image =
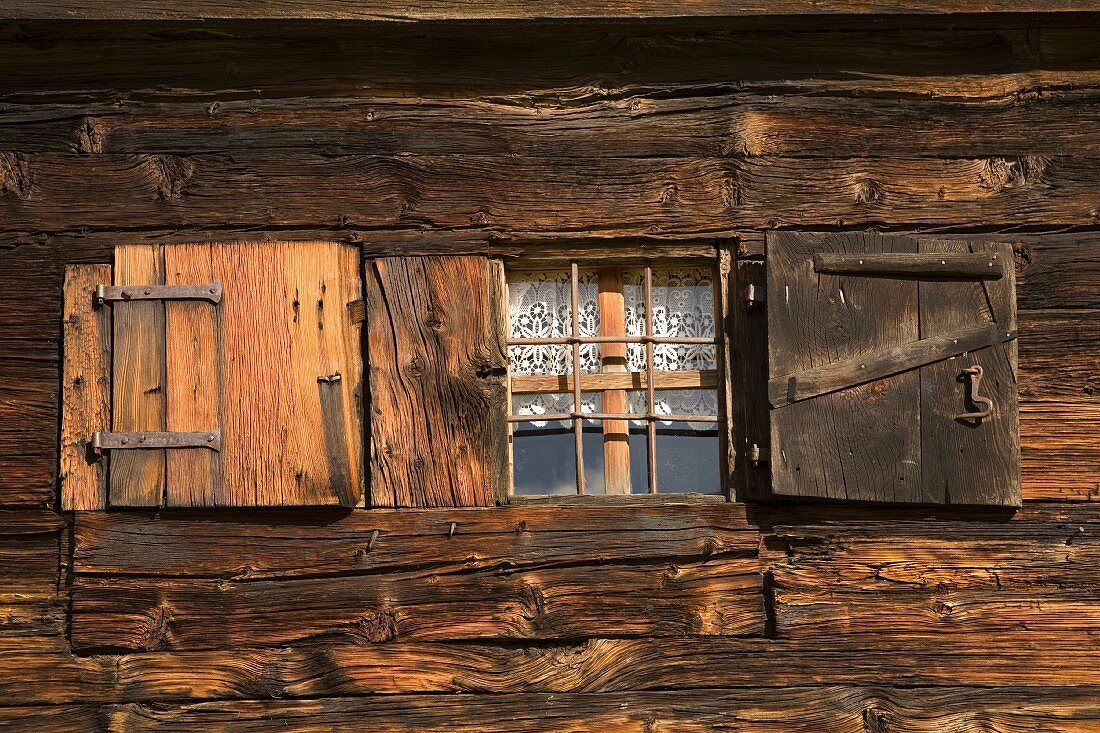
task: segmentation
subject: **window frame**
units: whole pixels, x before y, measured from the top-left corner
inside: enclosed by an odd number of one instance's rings
[[[739,421],[733,418],[730,358],[730,271],[736,245],[718,240],[697,240],[689,243],[652,245],[625,242],[617,246],[581,247],[535,247],[505,261],[501,270],[505,341],[508,351],[506,383],[508,460],[506,500],[511,504],[552,503],[613,504],[639,502],[676,504],[691,503],[724,503],[736,500],[733,477],[734,432]],[[656,423],[671,417],[653,413],[654,391],[662,388],[647,376],[653,372],[653,352],[657,344],[708,344],[714,347],[715,373],[713,388],[717,405],[717,416],[673,415],[676,422],[714,422],[718,436],[719,477],[717,490],[659,494],[659,479],[656,475]],[[515,494],[514,425],[532,421],[532,416],[513,413],[513,383],[511,346],[547,345],[569,347],[572,372],[547,377],[564,379],[573,397],[573,409],[568,413],[541,415],[536,419],[572,421],[577,476],[577,493],[565,494]],[[646,420],[647,493],[592,494],[583,492],[583,449],[580,445],[583,420]],[[579,336],[579,269],[628,268],[643,270],[643,295],[646,306],[645,328],[640,336]],[[580,346],[608,344],[645,345],[647,366],[644,372],[626,372],[646,394],[646,413],[593,412],[580,412],[580,393],[594,391],[582,389],[583,379],[572,379],[577,372]],[[653,337],[652,308],[653,270],[678,266],[707,267],[712,273],[715,327],[713,337]],[[508,274],[521,271],[568,270],[572,319],[567,337],[516,339],[511,336],[511,315],[508,294]],[[593,390],[601,394],[614,388],[603,387]],[[591,374],[598,378],[604,371]]]

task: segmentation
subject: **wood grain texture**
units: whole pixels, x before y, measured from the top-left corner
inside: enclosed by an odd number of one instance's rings
[[[630,456],[630,423],[625,420],[603,420],[603,439],[604,493],[611,495],[626,495],[631,493]],[[619,267],[604,267],[597,270],[598,292],[598,305],[600,316],[600,336],[625,336],[627,332],[626,323],[626,308],[623,285],[623,269]],[[628,371],[627,358],[627,343],[608,343],[600,345],[599,350],[602,373],[622,373]],[[603,391],[600,396],[600,411],[608,413],[626,413],[630,411],[628,392],[620,389]]]
[[[355,506],[361,495],[361,432],[359,393],[362,369],[358,325],[353,323],[347,306],[360,298],[359,259],[354,249],[329,242],[249,243],[208,245],[211,273],[226,288],[221,309],[222,394],[224,499],[214,503],[232,506],[334,505]]]
[[[1017,393],[1017,349],[1015,340],[996,344],[920,368],[921,400],[922,500],[940,503],[1019,506],[1020,500],[1019,411]],[[919,285],[920,334],[922,338],[950,335],[978,323],[994,324],[1002,333],[1016,331],[1016,300],[1011,246],[947,241],[920,243],[921,252],[941,254],[978,253],[1004,271],[1004,278],[988,281],[960,281],[922,279]],[[959,381],[963,370],[977,365],[984,369],[978,393],[992,400],[992,415],[979,421],[958,417],[981,408],[968,400],[969,380]]]
[[[653,564],[733,556],[752,557],[758,552],[759,532],[747,519],[743,504],[664,506],[522,506],[475,512],[445,509],[410,512],[379,509],[336,516],[321,514],[287,516],[273,512],[214,518],[202,513],[161,518],[88,512],[75,518],[74,570],[97,575],[143,575],[170,578],[222,578],[253,579],[431,570],[442,573],[560,566],[595,561],[611,563],[645,562]]]
[[[507,483],[504,326],[498,298],[499,276],[484,257],[425,257],[421,258],[380,258],[368,262],[365,286],[371,427],[371,505],[386,507],[492,506]]]
[[[692,562],[664,566],[620,565],[527,568],[512,572],[438,573],[418,570],[385,575],[243,581],[171,580],[160,578],[76,578],[73,587],[72,643],[77,650],[122,649],[140,650],[230,648],[243,645],[274,646],[311,640],[341,640],[364,644],[403,640],[506,639],[554,639],[613,634],[627,636],[760,635],[764,627],[760,576],[755,558],[729,558],[703,564]]]
[[[306,151],[320,147],[331,154],[422,154],[523,155],[556,158],[589,157],[892,157],[1059,155],[1068,150],[1094,156],[1100,153],[1100,96],[1095,91],[1050,89],[1038,97],[978,101],[970,100],[848,98],[841,89],[821,90],[821,97],[773,96],[741,92],[694,96],[687,90],[668,98],[640,90],[622,97],[599,93],[568,102],[547,100],[533,110],[520,93],[487,100],[475,99],[298,96],[279,99],[222,99],[213,110],[208,102],[192,100],[91,103],[0,104],[5,123],[0,134],[7,145],[22,152],[63,152],[182,155],[272,150]],[[728,34],[708,42],[696,41],[689,52],[705,53],[732,39]]]
[[[125,705],[112,708],[112,726],[121,733],[194,729],[248,731],[279,729],[296,733],[352,728],[367,718],[388,732],[433,731],[533,733],[549,729],[579,733],[613,730],[634,733],[646,731],[705,731],[726,728],[752,733],[782,730],[794,733],[845,733],[858,730],[900,730],[929,733],[946,730],[1007,732],[1014,730],[1044,729],[1056,733],[1085,733],[1095,729],[1098,717],[1094,688],[983,690],[954,687],[931,691],[919,690],[825,686],[784,690],[701,691],[690,695],[673,691],[592,696],[526,695],[463,697],[342,698],[307,701],[243,701],[160,706]]]
[[[1025,499],[1094,501],[1100,498],[1100,435],[1095,428],[1100,422],[1100,406],[1095,403],[1051,402],[1025,402],[1020,405],[1021,454],[1023,495]]]
[[[208,431],[220,428],[223,423],[221,408],[225,398],[220,392],[225,382],[223,370],[232,367],[225,364],[221,340],[223,331],[218,309],[214,304],[197,301],[165,301],[166,353],[166,430],[174,432]],[[225,502],[221,453],[202,448],[166,450],[167,491],[166,506],[215,506]],[[166,284],[189,284],[209,283],[215,280],[210,249],[205,245],[177,245],[164,248]]]
[[[112,402],[111,408],[113,431],[165,431],[165,309],[163,301],[119,301],[111,305],[113,330]],[[113,450],[109,458],[109,502],[113,507],[162,506],[166,487],[165,450]],[[164,260],[162,247],[145,245],[124,245],[115,248],[114,285],[164,284]]]
[[[0,199],[0,209],[9,227],[21,229],[218,227],[228,220],[248,221],[261,228],[318,226],[345,218],[363,227],[412,226],[428,220],[444,228],[490,224],[508,230],[600,230],[606,235],[711,234],[729,229],[732,215],[741,227],[866,225],[1093,226],[1096,222],[1092,192],[1100,180],[1095,159],[1082,156],[827,159],[776,157],[746,159],[689,157],[569,159],[459,155],[363,156],[247,152],[231,156],[90,155],[29,154],[23,163],[35,179],[35,197]],[[552,210],[542,209],[546,200],[556,201]],[[261,181],[262,196],[255,196],[256,181]]]
[[[94,308],[92,295],[98,285],[112,282],[111,266],[107,265],[85,265],[66,267],[63,320],[64,326],[64,362],[62,389],[61,509],[66,510],[84,510],[105,509],[107,505],[106,462],[92,455],[89,450],[92,433],[110,428],[111,372],[111,343],[110,308]]]
[[[514,0],[507,2],[456,3],[451,0],[425,0],[396,7],[380,0],[356,0],[335,6],[320,0],[285,0],[277,6],[256,5],[245,1],[177,0],[169,4],[140,0],[129,2],[102,0],[93,4],[71,0],[11,0],[0,14],[0,18],[20,20],[186,20],[228,19],[307,20],[360,20],[396,22],[455,20],[470,21],[592,19],[690,18],[769,15],[892,14],[982,12],[986,13],[1069,12],[1095,11],[1095,7],[1085,0],[1029,0],[1022,2],[1007,0],[987,0],[977,7],[960,0],[907,0],[893,3],[871,2],[864,0],[783,0],[776,2],[748,0],[663,3],[652,0],[580,2],[576,0],[554,0],[534,6]]]
[[[771,411],[771,469],[774,494],[874,501],[922,501],[920,429],[920,373],[912,371],[782,407]],[[769,374],[772,380],[794,373],[864,356],[872,360],[876,352],[920,339],[916,281],[815,274],[812,255],[821,251],[888,253],[917,252],[914,239],[867,234],[773,234],[768,238],[768,338]]]

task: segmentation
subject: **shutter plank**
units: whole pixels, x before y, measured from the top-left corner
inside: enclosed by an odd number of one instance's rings
[[[353,505],[359,500],[361,483],[361,434],[356,397],[362,368],[356,326],[347,305],[359,297],[358,257],[354,249],[333,243],[242,243],[209,245],[211,273],[224,284],[221,318],[224,398],[223,439],[224,503],[229,506]]]
[[[63,326],[64,334],[64,369],[62,391],[61,491],[63,511],[104,509],[107,505],[106,484],[106,463],[102,460],[89,460],[88,446],[93,432],[108,429],[110,425],[110,307],[93,308],[93,293],[97,285],[111,282],[111,265],[72,265],[65,269]]]
[[[504,490],[507,466],[504,327],[499,267],[478,256],[379,258],[368,267],[365,285],[370,373],[371,447],[371,504],[393,507],[491,506]]]
[[[820,252],[916,253],[916,240],[867,233],[807,234],[776,232],[768,236],[769,379],[777,378],[889,349],[919,339],[916,281],[819,274],[814,271],[813,254]],[[771,432],[773,492],[780,495],[860,500],[917,501],[920,496],[920,384],[918,372],[909,372],[791,404],[772,411]]]
[[[995,505],[1019,505],[1020,495],[1018,417],[1014,366],[1016,346],[1015,340],[921,367],[921,428],[923,452],[923,502]],[[930,280],[920,282],[920,317],[922,337],[929,338],[980,323],[995,323],[1006,331],[1016,331],[1015,312],[1012,284],[1014,273],[1010,248],[999,251],[1005,277],[989,283]],[[980,364],[985,371],[978,392],[994,401],[994,413],[980,422],[958,420],[957,415],[977,409],[965,398],[969,383],[958,380],[963,369]],[[956,253],[972,251],[968,242],[921,242],[921,251]],[[973,246],[979,251],[999,252],[995,244]],[[1006,321],[994,320],[994,312]]]
[[[113,336],[113,431],[165,431],[165,303],[158,301],[119,301],[112,304]],[[165,494],[166,467],[164,450],[120,450],[111,452],[109,463],[110,503],[115,506],[161,506]],[[115,249],[114,285],[164,284],[164,266],[162,246],[124,245]]]
[[[166,429],[175,432],[209,431],[221,425],[220,410],[222,381],[219,330],[219,309],[213,304],[201,301],[166,301],[165,306],[166,330]],[[221,453],[201,448],[166,450],[167,506],[212,506],[224,503]],[[194,284],[214,281],[210,246],[200,245],[172,245],[165,249],[166,284]]]

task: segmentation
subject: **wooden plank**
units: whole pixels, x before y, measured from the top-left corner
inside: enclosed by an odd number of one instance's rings
[[[499,94],[491,103],[478,99],[426,97],[311,97],[306,89],[293,98],[221,99],[215,110],[204,100],[59,103],[0,104],[5,122],[0,134],[6,149],[24,152],[80,152],[172,155],[270,150],[299,151],[320,148],[335,154],[421,154],[528,155],[552,157],[727,156],[901,157],[1058,155],[1070,150],[1089,156],[1100,155],[1100,101],[1094,91],[1047,89],[1041,96],[980,101],[925,98],[884,99],[852,98],[843,90],[843,81],[837,79],[816,98],[793,94],[769,96],[740,91],[693,97],[687,89],[668,99],[638,91],[620,98],[597,91],[576,104],[541,104],[536,115],[526,101],[532,92]],[[697,55],[714,54],[717,48],[747,42],[729,34],[694,43],[681,39]],[[822,55],[838,50],[823,40],[817,40]],[[991,86],[1004,77],[986,74],[982,78]],[[365,43],[362,37],[344,40],[354,47]],[[540,87],[554,82],[546,77],[531,84]],[[877,44],[890,33],[882,29],[874,39]],[[250,39],[238,37],[238,48],[248,47]],[[789,36],[784,39],[787,49],[798,41]],[[374,41],[379,45],[394,42],[392,37]],[[776,82],[793,83],[790,76]]]
[[[922,485],[924,502],[1016,506],[1020,504],[1019,414],[1016,390],[1016,351],[1015,340],[972,350],[963,355],[923,366],[920,371],[921,389],[920,431],[923,458]],[[952,334],[979,324],[994,326],[1002,333],[1016,331],[1016,306],[1013,268],[1006,266],[1003,280],[975,282],[922,279],[919,285],[920,330],[922,339]],[[978,261],[991,261],[997,254],[1011,264],[1011,248],[1006,245],[943,241],[920,243],[921,251],[945,258],[952,254],[981,255]],[[984,369],[978,392],[992,401],[993,414],[979,421],[958,419],[960,415],[980,409],[968,400],[969,379],[959,380],[963,370],[977,365]]]
[[[1025,636],[976,639],[953,638],[951,645],[934,636],[882,637],[868,646],[858,639],[769,640],[722,637],[696,638],[599,639],[520,649],[498,645],[451,643],[447,644],[319,645],[223,651],[133,653],[118,658],[118,686],[104,692],[103,701],[237,699],[258,695],[280,698],[423,693],[471,693],[463,697],[473,700],[516,692],[585,693],[599,698],[625,690],[667,690],[669,680],[676,680],[677,695],[704,688],[709,695],[730,687],[779,688],[825,684],[890,684],[928,687],[961,684],[999,688],[1021,685],[1076,686],[1100,655],[1064,634],[1060,639],[1033,632]]]
[[[326,242],[208,244],[210,269],[226,290],[219,315],[221,324],[223,447],[221,455],[225,492],[219,504],[233,506],[335,505],[353,506],[360,500],[362,483],[359,396],[362,369],[357,324],[352,323],[348,305],[360,299],[359,257],[353,248]]]
[[[871,277],[884,276],[908,276],[920,278],[976,278],[982,280],[1001,279],[1003,270],[996,258],[997,253],[993,252],[988,255],[952,252],[943,252],[937,255],[919,252],[915,254],[907,253],[818,253],[814,255],[814,268],[816,272],[826,274],[845,274]]]
[[[878,352],[919,339],[916,282],[822,275],[813,272],[813,254],[820,252],[916,252],[917,246],[913,239],[864,233],[808,234],[777,232],[768,237],[768,294],[769,374],[772,381],[807,369],[829,370],[831,365],[865,357],[870,368]],[[919,373],[911,372],[775,409],[771,414],[771,469],[774,494],[877,501],[920,501]]]
[[[1094,427],[1100,423],[1100,404],[1095,402],[1083,403],[1059,402],[1025,402],[1020,405],[1021,454],[1022,470],[1022,492],[1025,500],[1100,501],[1100,434]]]
[[[169,578],[269,578],[411,571],[430,568],[439,573],[576,564],[592,561],[674,563],[697,557],[756,556],[760,533],[746,518],[745,507],[734,504],[653,506],[635,504],[627,506],[531,506],[498,508],[491,511],[425,510],[414,512],[375,510],[331,517],[331,513],[253,513],[248,517],[222,517],[216,523],[199,514],[156,518],[106,513],[83,513],[75,519],[74,571],[104,576],[141,574]]]
[[[112,282],[111,266],[107,265],[74,265],[66,268],[63,321],[64,337],[64,362],[62,390],[61,506],[63,510],[85,510],[104,509],[107,505],[106,463],[90,453],[89,443],[94,432],[108,430],[110,426],[111,362],[111,344],[110,308],[94,308],[92,296],[97,285]]]
[[[767,271],[763,262],[738,258],[731,272],[729,297],[731,326],[730,339],[731,384],[734,400],[732,414],[734,418],[736,451],[734,467],[736,498],[742,502],[767,498],[771,483],[769,472],[770,440],[769,405],[767,397],[768,365],[766,358],[744,358],[751,354],[766,354],[768,350],[767,317],[763,303],[767,297]],[[749,309],[745,301],[747,290],[751,284],[760,302]],[[759,450],[760,462],[754,465],[752,461],[753,445]]]
[[[591,563],[568,567],[539,567],[504,573],[494,568],[481,571],[439,574],[421,569],[392,574],[244,581],[77,576],[73,585],[72,642],[76,650],[123,649],[146,650],[230,648],[243,645],[274,646],[311,640],[340,640],[363,644],[400,640],[515,639],[554,639],[605,636],[759,635],[765,629],[759,567],[755,558],[722,558],[703,563],[686,562],[674,565],[600,565],[596,571]]]
[[[717,372],[713,370],[687,370],[683,371],[654,371],[654,389],[713,389],[717,387]],[[581,391],[622,390],[634,390],[645,389],[648,381],[645,374],[640,372],[581,374]],[[516,375],[512,377],[511,388],[513,394],[567,393],[573,390],[573,375]]]
[[[835,124],[856,139],[867,129],[892,129],[910,137],[910,149],[950,143],[956,150],[942,155],[973,155],[969,128],[913,108],[917,99],[993,100],[1010,109],[1052,91],[1095,87],[1098,75],[1093,69],[1095,20],[1079,17],[1073,23],[1054,17],[1028,18],[1028,27],[991,27],[993,23],[959,15],[889,26],[881,19],[873,26],[834,18],[824,27],[793,27],[789,20],[773,19],[765,34],[745,23],[693,27],[691,34],[666,24],[573,27],[566,34],[554,23],[520,24],[490,35],[474,24],[436,24],[428,34],[412,25],[327,23],[322,34],[312,24],[280,25],[280,33],[292,42],[272,45],[269,31],[254,24],[230,24],[225,34],[175,34],[155,47],[127,24],[33,24],[37,45],[12,43],[0,49],[0,65],[23,68],[4,88],[18,100],[127,102],[117,90],[141,91],[140,101],[187,98],[208,104],[280,97],[409,97],[412,73],[416,95],[449,99],[501,99],[534,115],[548,108],[583,100],[645,101],[657,89],[689,88],[693,94],[730,93],[729,78],[738,79],[737,92],[858,95],[857,106],[874,97],[894,97],[918,119],[873,126],[857,111]],[[1033,149],[1044,136],[1039,131],[1031,145],[991,140],[989,155],[1028,155],[1079,149],[1052,137],[1053,150]],[[789,150],[798,151],[815,126],[797,118],[790,121],[797,134],[780,127],[773,137],[790,139]],[[93,120],[75,139],[91,153],[100,137]],[[682,138],[692,138],[695,127],[672,119],[668,125]],[[810,143],[809,150],[829,150],[830,141]],[[766,128],[757,138],[764,147],[771,139]],[[1017,125],[1009,118],[1014,129],[1033,129],[1024,119]],[[1090,128],[1088,116],[1077,129],[1083,134]],[[980,120],[975,126],[995,130],[996,126]]]
[[[0,206],[8,227],[27,230],[152,227],[169,228],[185,221],[191,227],[215,228],[227,220],[251,222],[256,228],[321,227],[352,211],[360,228],[408,226],[426,219],[441,228],[465,227],[492,211],[492,225],[503,231],[599,230],[606,236],[713,234],[730,228],[730,192],[735,192],[738,227],[817,226],[888,224],[914,226],[1092,226],[1092,191],[1100,182],[1096,160],[1077,155],[1021,160],[1010,158],[915,159],[709,158],[565,159],[483,156],[335,156],[249,152],[236,155],[152,156],[90,155],[34,154],[25,157],[35,172],[35,196],[24,200],[6,196]],[[654,191],[666,191],[668,180],[677,180],[676,196],[654,207]],[[252,194],[255,180],[265,180],[264,204]],[[552,211],[545,210],[546,200],[556,201]]]
[[[594,19],[701,18],[771,15],[930,14],[972,12],[977,8],[960,0],[907,0],[903,3],[884,5],[857,0],[781,0],[774,2],[747,0],[662,3],[652,0],[639,0],[626,4],[604,0],[597,2],[565,0],[534,6],[519,1],[466,3],[459,5],[443,0],[425,1],[396,8],[381,0],[354,0],[335,7],[321,0],[290,0],[277,9],[242,1],[214,2],[210,0],[191,0],[166,5],[148,0],[102,0],[94,5],[70,0],[10,0],[0,14],[0,18],[15,20],[189,20],[238,19],[261,20],[344,20],[396,22],[458,20],[469,21]],[[1095,6],[1085,0],[987,0],[979,9],[986,13],[1086,12],[1095,10]]]
[[[1019,392],[1022,399],[1034,400],[1093,401],[1100,399],[1100,310],[1047,310],[1043,311],[1023,311],[1019,313]]]
[[[630,425],[628,420],[603,420],[603,437],[604,493],[608,495],[627,495],[631,493],[630,450],[629,441]],[[623,286],[623,269],[619,267],[604,267],[597,270],[600,336],[626,336],[626,307]],[[628,371],[627,360],[627,343],[606,343],[599,346],[602,373],[624,373]],[[628,394],[625,390],[604,390],[600,396],[600,412],[611,413],[625,413],[630,412]]]
[[[165,301],[166,334],[166,430],[174,432],[211,431],[222,426],[221,406],[224,402],[222,368],[233,368],[225,363],[221,348],[220,313],[214,304],[196,301]],[[225,502],[221,452],[198,448],[166,451],[167,490],[166,501],[168,506],[214,506]],[[209,247],[200,244],[165,247],[165,283],[171,285],[188,285],[215,281]]]
[[[107,710],[93,705],[55,705],[46,706],[0,707],[0,727],[10,730],[21,731],[49,730],[58,733],[88,733],[89,731],[107,733],[110,729]]]
[[[113,326],[112,411],[113,431],[165,431],[165,311],[163,302],[140,301],[136,302],[118,302],[111,305]],[[112,506],[162,506],[166,486],[165,450],[119,450],[109,456],[109,501]],[[164,265],[163,248],[155,245],[122,245],[115,248],[114,285],[164,284]]]
[[[1078,733],[1094,730],[1100,717],[1094,686],[1057,688],[1021,687],[1005,691],[958,687],[933,689],[817,686],[762,690],[626,692],[605,695],[385,696],[299,701],[265,700],[158,705],[130,704],[110,707],[112,728],[122,733],[203,729],[208,731],[277,729],[293,733],[356,728],[364,719],[391,733],[446,729],[458,733],[537,733],[548,729],[584,733],[613,730],[635,733],[643,731],[705,731],[726,728],[753,733],[780,730],[792,733],[840,733],[896,729],[919,733],[990,728]]]
[[[977,325],[967,321],[949,333],[921,338],[916,341],[874,351],[825,365],[775,377],[768,381],[769,400],[774,409],[879,380],[985,348],[998,348],[1002,343],[1015,341],[1016,331],[1001,329],[998,324],[988,323]]]
[[[388,507],[489,506],[501,495],[507,479],[504,328],[496,290],[499,278],[483,257],[426,257],[422,258],[380,258],[369,262],[365,286],[370,372],[371,447],[371,501],[374,506]]]

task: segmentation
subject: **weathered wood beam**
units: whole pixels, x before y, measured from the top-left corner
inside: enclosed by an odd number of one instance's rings
[[[736,156],[887,157],[1058,155],[1070,150],[1079,155],[1100,155],[1100,99],[1095,92],[1051,92],[1035,100],[982,103],[919,99],[853,99],[845,97],[764,96],[743,92],[694,97],[655,98],[640,92],[625,99],[588,100],[576,103],[536,102],[517,94],[488,101],[429,98],[309,98],[226,100],[214,106],[205,101],[56,104],[0,104],[0,149],[25,153],[41,152],[192,154],[262,150],[308,151],[322,149],[329,154],[419,154],[528,155],[550,157],[631,157]]]
[[[713,370],[689,370],[685,371],[654,371],[654,389],[714,389],[717,385],[717,372]],[[648,381],[645,373],[638,372],[626,373],[600,373],[582,374],[580,379],[582,391],[607,390],[636,390],[645,389]],[[573,375],[558,375],[517,375],[512,378],[512,394],[567,393],[573,390]]]
[[[0,19],[29,20],[211,20],[216,19],[287,20],[354,20],[384,22],[439,21],[457,20],[470,21],[597,19],[700,18],[771,15],[865,15],[961,13],[979,11],[984,13],[1073,12],[1096,11],[1095,6],[1086,0],[987,0],[978,8],[962,0],[911,0],[887,4],[857,0],[725,0],[705,0],[690,2],[661,2],[657,0],[636,0],[632,2],[561,0],[533,5],[520,1],[454,3],[447,0],[421,0],[396,6],[383,0],[352,0],[335,6],[323,0],[287,0],[274,7],[242,0],[175,0],[169,3],[152,0],[102,0],[92,4],[70,0],[8,0],[0,14]]]
[[[15,156],[23,176],[34,181],[34,196],[20,188],[0,201],[0,212],[8,229],[52,231],[84,227],[125,228],[217,227],[228,221],[246,221],[259,228],[316,227],[340,222],[365,227],[490,227],[526,231],[598,230],[605,236],[709,234],[729,229],[732,217],[742,226],[853,226],[880,223],[903,225],[1095,225],[1094,189],[1100,184],[1097,161],[1087,157],[931,159],[810,159],[798,158],[708,159],[692,158],[559,160],[481,156],[325,156],[310,154],[272,155],[252,152],[233,156],[95,155],[37,154]]]
[[[1059,688],[1020,687],[1008,690],[987,690],[959,687],[932,689],[822,686],[785,689],[706,690],[693,693],[674,691],[601,695],[413,696],[286,701],[265,700],[162,705],[129,704],[109,707],[111,729],[123,732],[201,729],[211,731],[276,729],[293,733],[356,728],[364,721],[394,733],[444,729],[458,733],[540,733],[548,729],[584,733],[601,731],[710,730],[725,728],[746,731],[782,730],[791,733],[834,733],[895,728],[916,733],[937,733],[946,729],[977,729],[1002,724],[1019,730],[1086,731],[1098,718],[1095,687]]]

